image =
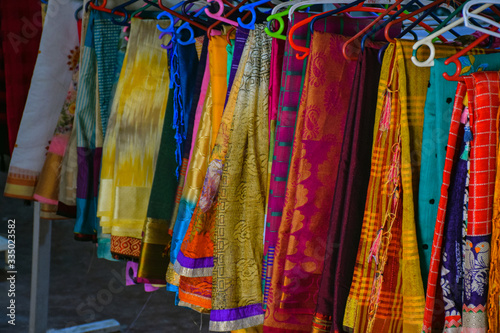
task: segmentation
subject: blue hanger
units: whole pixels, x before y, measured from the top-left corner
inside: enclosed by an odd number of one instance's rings
[[[157,29],[162,32],[168,32],[173,33],[175,29],[174,27],[175,23],[180,19],[176,17],[175,17],[171,14],[165,11],[162,11],[157,17],[158,21],[159,20],[164,17],[167,17],[170,21],[170,26],[166,28],[162,28],[158,22],[157,27]],[[183,0],[172,7],[170,8],[173,10],[177,9],[179,7],[183,4]]]
[[[259,0],[259,1],[241,6],[239,9],[240,13],[244,11],[245,10],[249,10],[251,13],[251,17],[252,15],[251,21],[248,23],[244,23],[239,16],[237,19],[239,26],[240,26],[247,29],[254,30],[255,28],[255,24],[257,16],[255,9],[256,7],[265,3],[269,2],[269,0]]]
[[[116,19],[116,16],[114,15],[111,18],[111,20],[114,24],[123,26],[127,26],[130,18],[130,14],[129,13],[125,8],[130,5],[138,1],[139,0],[131,0],[116,6],[111,10],[111,14],[114,14],[117,12],[120,12],[124,14],[124,16],[121,21]]]
[[[184,45],[194,44],[196,41],[194,37],[194,32],[189,22],[185,22],[175,31],[178,36],[177,40],[179,44]],[[186,41],[182,41],[181,36],[181,31],[184,30],[188,30],[188,31],[190,35],[189,39]],[[196,18],[201,15],[208,6],[205,6],[198,10],[193,17]]]

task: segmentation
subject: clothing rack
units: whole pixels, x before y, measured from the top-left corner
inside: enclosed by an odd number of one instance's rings
[[[31,286],[30,304],[29,327],[29,333],[103,333],[120,332],[120,323],[114,319],[105,320],[93,323],[85,324],[62,329],[55,329],[47,330],[48,319],[49,297],[50,265],[52,221],[51,219],[40,223],[40,203],[34,200],[34,216],[32,250],[32,263]]]

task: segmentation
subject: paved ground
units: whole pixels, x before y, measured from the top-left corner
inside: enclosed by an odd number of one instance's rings
[[[62,328],[75,324],[79,324],[113,318],[119,321],[122,326],[122,332],[139,332],[144,333],[155,332],[199,332],[201,319],[203,323],[201,332],[208,332],[208,318],[188,309],[174,306],[174,295],[162,289],[147,294],[140,285],[125,287],[120,291],[117,275],[121,276],[120,282],[124,281],[123,272],[126,263],[97,259],[93,243],[74,241],[72,231],[75,220],[53,221],[52,235],[50,283],[48,328]],[[7,219],[16,219],[16,256],[17,270],[16,293],[16,327],[8,326],[6,313],[8,285],[5,270],[0,269],[0,332],[12,333],[28,332],[31,269],[33,214],[33,205],[27,205],[21,200],[5,198],[2,194],[5,185],[6,173],[0,171],[0,236],[7,234]],[[102,307],[98,298],[105,303],[110,303]],[[104,296],[112,294],[111,299],[107,300]],[[107,293],[110,288],[117,293]],[[3,252],[0,261],[3,267]]]

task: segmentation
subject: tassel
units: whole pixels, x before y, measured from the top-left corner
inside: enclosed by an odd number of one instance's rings
[[[369,254],[368,263],[371,263],[372,257],[377,265],[379,264],[378,258],[378,255],[381,245],[383,228],[379,228],[377,235],[370,249]]]
[[[383,111],[380,119],[379,126],[379,130],[383,132],[386,132],[390,127],[391,104],[392,94],[389,90],[388,90],[387,89],[385,96],[385,101]]]

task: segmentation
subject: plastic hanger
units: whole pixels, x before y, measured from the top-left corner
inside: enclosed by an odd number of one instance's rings
[[[386,27],[384,32],[386,40],[393,43],[395,42],[395,39],[391,38],[389,34],[391,26],[393,25],[403,21],[409,17],[408,15],[407,15],[388,23]],[[454,17],[458,14],[463,6],[463,4],[462,4],[442,22],[435,29],[429,28],[428,32],[429,31],[436,31],[440,29],[444,26]],[[439,35],[437,38],[444,42],[446,42],[446,40],[443,36]],[[413,14],[417,14],[426,7],[422,7],[422,8],[414,12]]]
[[[215,27],[225,21],[220,20],[220,18],[222,18],[226,19],[230,16],[235,12],[249,0],[242,0],[238,5],[233,8],[223,17],[219,16],[221,15],[215,17],[218,21],[213,24],[208,28],[207,32],[207,36],[210,40],[213,34],[212,31]],[[221,11],[221,9],[219,9],[218,13],[222,14],[223,10],[223,7]],[[221,0],[215,0],[220,5]],[[209,0],[209,2],[213,1],[214,0]],[[205,10],[206,14],[207,10]]]
[[[264,4],[269,2],[269,0],[259,0],[259,1],[252,3],[246,4],[240,7],[239,10],[240,13],[246,10],[248,10],[250,13],[252,17],[250,22],[248,23],[244,23],[240,17],[237,18],[237,21],[240,26],[247,29],[254,30],[255,28],[255,24],[257,16],[256,9],[256,7]]]
[[[96,5],[93,1],[89,1],[88,5],[93,9],[96,10],[109,13],[111,14],[112,10],[108,8],[106,8],[107,2],[107,0],[103,0],[101,4],[102,5]],[[126,16],[122,13],[119,12],[115,14],[117,15],[122,16]]]
[[[444,71],[443,76],[446,80],[453,81],[464,81],[464,77],[460,76],[462,69],[462,65],[459,59],[462,56],[478,45],[486,39],[490,37],[489,33],[484,35],[480,37],[473,42],[445,61],[445,65],[448,65],[453,62],[456,66],[456,70],[454,74],[450,76]],[[495,26],[496,27],[492,27],[490,33],[498,31],[499,28]]]
[[[411,33],[413,28],[417,25],[427,16],[429,12],[434,10],[435,5],[441,5],[437,1],[436,4],[432,3],[426,6],[421,7],[416,11],[410,14],[415,15],[425,10],[425,12],[420,16],[400,33],[396,38],[401,38],[407,34],[407,33]],[[386,39],[389,43],[382,46],[378,53],[378,60],[380,64],[382,64],[383,56],[386,50],[390,43],[394,43],[397,41],[390,36],[390,28],[395,24],[404,21],[408,16],[404,16],[400,18],[392,21],[387,24],[385,28],[384,34]],[[428,27],[429,31],[432,31],[432,28],[423,23],[421,24],[424,28]],[[413,32],[415,42],[418,40],[418,36]],[[444,37],[442,37],[445,41]]]
[[[310,49],[306,47],[299,46],[294,42],[293,37],[294,32],[299,28],[309,23],[317,17],[327,14],[333,15],[334,14],[340,13],[351,8],[361,9],[363,4],[365,0],[357,0],[344,6],[343,7],[328,11],[325,13],[320,13],[312,16],[293,25],[290,29],[288,36],[289,44],[296,52],[304,52],[301,56],[299,53],[296,54],[296,58],[299,60],[304,60],[310,53]]]
[[[408,9],[415,3],[418,1],[416,0],[410,0],[410,1],[400,8],[393,14],[383,22],[383,23],[367,32],[362,38],[361,43],[361,52],[365,51],[364,50],[365,43],[368,38],[376,33],[380,30],[384,28],[389,22],[394,20],[395,19]],[[440,1],[446,1],[444,0],[437,0]]]
[[[188,22],[194,26],[206,31],[208,30],[208,28],[202,24],[199,23],[194,21],[188,17],[185,16],[172,10],[164,5],[163,6],[162,0],[158,0],[158,6],[164,11],[186,22]],[[143,1],[151,4],[151,0],[143,0]],[[179,4],[183,4],[180,1],[176,6]]]
[[[209,9],[205,9],[205,14],[210,17],[222,22],[232,25],[236,27],[239,25],[238,22],[230,20],[223,16],[222,16],[224,12],[224,5],[222,0],[208,0],[208,2],[216,2],[219,6],[219,10],[215,13],[211,13]]]
[[[414,64],[419,67],[430,67],[434,65],[435,48],[432,42],[434,38],[439,36],[453,28],[459,26],[464,22],[464,18],[460,18],[452,23],[432,33],[428,36],[416,42],[413,46],[413,53],[411,59]],[[430,52],[428,59],[421,61],[416,58],[417,51],[422,45],[425,45],[429,48]],[[493,4],[486,4],[473,11],[474,14],[482,12],[485,9],[489,8]]]
[[[342,48],[342,52],[346,60],[357,60],[357,57],[352,57],[348,55],[347,51],[350,44],[351,44],[361,36],[363,35],[370,29],[387,15],[395,8],[402,3],[403,0],[397,0],[396,2],[388,7],[385,12],[375,19],[369,24],[354,36],[349,39],[349,40],[345,42]]]
[[[231,27],[228,31],[226,35],[226,40],[228,45],[232,46],[231,39],[231,35],[236,29],[236,27]],[[243,20],[250,16],[250,12],[248,13],[246,13],[242,18]]]
[[[355,2],[357,3],[357,1],[352,2],[348,0],[306,0],[296,4],[292,5],[290,9],[288,14],[289,16],[289,20],[291,21],[294,12],[300,7],[306,5],[327,4],[351,4]],[[367,4],[390,4],[394,2],[393,0],[373,0],[369,1],[366,1]]]
[[[488,29],[486,29],[478,25],[477,23],[471,22],[471,18],[485,22],[494,27],[500,28],[500,23],[497,22],[489,18],[482,16],[478,14],[472,13],[469,11],[472,6],[483,3],[488,3],[493,5],[500,4],[500,0],[471,0],[465,4],[462,11],[464,20],[464,25],[469,28],[497,37],[500,37],[500,33],[498,33]]]
[[[288,16],[289,9],[285,9],[285,10],[278,13],[276,9],[282,8],[285,5],[291,5],[294,3],[302,2],[304,0],[295,0],[288,3],[278,5],[273,9],[271,14],[267,18],[267,27],[264,29],[267,34],[272,37],[275,38],[286,40],[286,36],[282,34],[285,28],[285,23],[283,17]],[[271,26],[273,21],[277,22],[278,28],[274,32]],[[306,5],[298,8],[302,10],[310,7],[310,5]]]
[[[169,22],[169,26],[166,28],[162,28],[159,22],[156,26],[159,31],[169,33],[173,33],[175,29],[174,25],[178,22],[179,18],[173,16],[170,12],[164,11],[157,15],[157,20],[161,20],[163,18],[168,18]],[[180,7],[183,3],[184,2],[180,2],[171,7],[171,11],[172,11]]]
[[[194,32],[189,22],[185,22],[180,26],[176,29],[175,33],[178,37],[178,39],[177,40],[179,44],[184,45],[194,44],[196,41],[194,37]],[[184,31],[182,30],[187,30],[190,36],[187,41],[183,41],[181,37],[181,31]],[[203,13],[206,6],[199,9],[194,14],[193,18],[196,18]]]

